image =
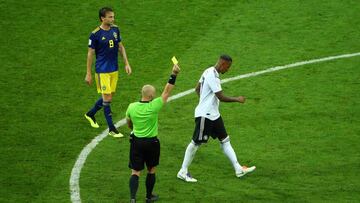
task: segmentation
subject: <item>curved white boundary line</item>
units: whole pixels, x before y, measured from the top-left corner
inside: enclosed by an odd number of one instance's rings
[[[108,135],[107,130],[105,130],[97,136],[87,145],[83,149],[78,157],[74,166],[71,173],[70,182],[69,180],[70,185],[71,201],[74,203],[81,203],[80,192],[80,188],[79,184],[80,174],[88,155],[89,155],[94,148]],[[233,77],[222,80],[221,83],[225,83],[244,78],[252,77],[263,74],[280,70],[285,69],[301,66],[303,65],[316,63],[344,58],[348,58],[358,56],[360,55],[360,52],[356,52],[358,53],[347,54],[335,56],[331,56],[323,58],[293,63],[288,65],[272,67],[261,71],[254,72]],[[172,101],[192,93],[194,92],[194,88],[186,91],[182,92],[170,97],[168,101]],[[124,125],[126,123],[125,118],[116,123],[115,126],[119,127]]]

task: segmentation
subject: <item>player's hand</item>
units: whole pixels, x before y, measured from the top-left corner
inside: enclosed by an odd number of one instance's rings
[[[173,65],[172,74],[177,75],[180,71],[180,66],[179,68],[178,64],[175,64]]]
[[[243,96],[239,96],[238,98],[238,102],[241,103],[245,103],[246,98]]]
[[[132,70],[129,64],[127,65],[125,65],[125,70],[128,75],[130,75],[132,72]]]
[[[91,85],[92,83],[92,75],[90,74],[86,74],[85,81],[88,85]]]

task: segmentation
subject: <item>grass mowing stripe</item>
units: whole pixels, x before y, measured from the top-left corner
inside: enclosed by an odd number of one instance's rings
[[[91,152],[107,135],[107,130],[105,130],[97,136],[87,145],[84,148],[81,152],[72,170],[69,183],[70,183],[70,187],[71,201],[75,203],[81,202],[79,181],[80,177],[81,170],[88,156]],[[360,52],[355,52],[357,53],[346,54],[321,58],[298,62],[286,65],[273,67],[260,71],[254,72],[233,77],[221,80],[221,83],[225,83],[245,78],[252,77],[263,74],[280,70],[296,67],[309,64],[317,63],[339,59],[344,58],[348,58],[358,56],[360,55]],[[183,97],[194,92],[194,90],[190,89],[170,97],[169,100],[170,101]],[[118,127],[122,126],[126,123],[124,118],[115,124]]]

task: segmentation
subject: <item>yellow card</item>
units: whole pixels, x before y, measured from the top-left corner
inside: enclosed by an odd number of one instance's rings
[[[178,64],[178,61],[174,55],[172,58],[173,59],[171,59],[174,65]]]

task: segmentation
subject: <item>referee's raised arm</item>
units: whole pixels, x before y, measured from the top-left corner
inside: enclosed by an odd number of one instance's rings
[[[178,74],[180,71],[180,67],[176,64],[175,63],[172,69],[172,74],[171,74],[167,84],[166,84],[161,96],[164,103],[166,103],[175,84],[176,78]]]

